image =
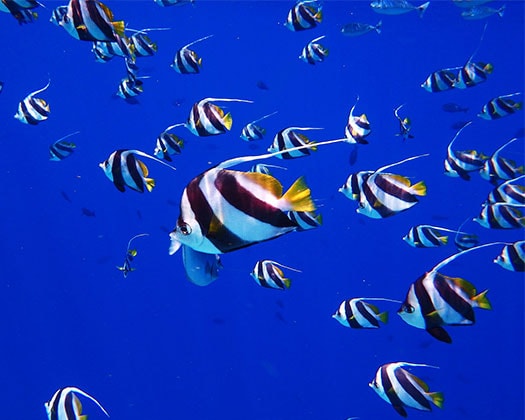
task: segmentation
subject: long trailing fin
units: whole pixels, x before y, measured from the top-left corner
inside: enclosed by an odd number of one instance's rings
[[[132,237],[128,242],[127,248],[129,251],[132,241],[138,237],[149,236],[149,233],[141,233],[143,234],[138,234]]]
[[[415,363],[405,362],[397,362],[397,364],[401,366],[418,367],[427,367],[436,369],[440,369],[440,367],[432,365]]]
[[[183,46],[181,49],[185,49],[194,44],[207,39],[212,37],[215,35],[209,35],[204,37],[203,37]]]
[[[177,123],[172,125],[171,125],[164,130],[163,132],[167,132],[174,128],[178,127],[179,126],[184,126],[187,124],[185,123]]]
[[[230,98],[206,98],[198,102],[202,102],[204,101],[209,102],[214,101],[229,102],[238,102],[249,103],[253,103],[253,101],[251,100],[238,99]]]
[[[384,301],[388,302],[397,303],[401,304],[403,302],[398,300],[386,298],[375,298],[364,297],[360,298],[353,298],[355,299],[369,301]]]
[[[62,141],[72,136],[80,133],[80,131],[75,131],[75,132],[68,134],[55,141],[55,143]]]
[[[302,270],[296,269],[292,267],[288,266],[285,265],[272,260],[266,260],[269,262],[280,267],[284,268],[297,272],[302,272]]]
[[[326,37],[326,35],[325,35],[318,37],[309,42],[309,43],[313,43],[322,39]]]
[[[70,387],[71,391],[77,393],[93,401],[104,413],[107,417],[110,417],[109,414],[99,402],[93,397],[87,393],[83,391],[78,388],[74,387]]]
[[[463,129],[472,124],[472,121],[468,121],[470,122],[465,123],[456,133],[451,141],[448,146],[448,150],[451,151],[452,144],[453,144],[456,139],[462,131]]]
[[[473,53],[469,58],[466,64],[470,63],[479,50],[483,41],[486,31],[488,25],[488,21],[487,23],[485,23],[482,33],[482,34],[478,43],[478,45]]]
[[[425,154],[423,154],[404,159],[400,161],[384,166],[374,171],[375,175],[376,174],[394,166],[396,166],[407,162],[413,160],[423,157],[426,157],[430,155],[427,153]]]
[[[431,225],[420,225],[418,226],[423,227],[437,230],[452,233],[467,234],[467,232],[457,231],[459,230],[454,230],[437,226]]]
[[[260,121],[274,115],[278,113],[278,111],[275,111],[271,113],[264,116],[253,121],[252,120],[252,124]]]
[[[44,87],[29,94],[28,96],[33,96],[46,90],[50,85],[51,80],[49,78],[47,85],[46,83],[45,87]]]
[[[167,167],[173,169],[171,170],[176,170],[176,168],[157,158],[146,153],[136,149],[131,149],[133,150],[129,150],[129,152],[136,154],[140,156],[148,158],[157,162]]]
[[[497,149],[493,154],[491,158],[492,159],[494,159],[501,151],[502,150],[507,146],[514,142],[515,141],[519,139],[517,138],[513,138],[507,142]]]

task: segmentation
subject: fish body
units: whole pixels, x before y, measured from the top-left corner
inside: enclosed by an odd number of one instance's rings
[[[329,52],[326,48],[317,42],[326,36],[322,36],[317,38],[316,38],[308,43],[303,49],[301,55],[298,57],[303,61],[312,65],[323,61]]]
[[[315,212],[307,211],[289,211],[287,214],[290,219],[293,222],[297,224],[297,231],[303,231],[313,229],[319,227],[322,223],[322,218],[321,214],[316,214]]]
[[[399,123],[399,133],[396,133],[396,136],[400,136],[402,137],[405,142],[407,139],[414,138],[414,136],[410,133],[411,129],[411,121],[408,117],[402,118],[399,115],[399,111],[402,107],[404,105],[401,105],[394,110],[394,114]]]
[[[287,28],[292,31],[301,31],[313,28],[322,22],[323,15],[322,14],[322,7],[317,0],[305,0],[297,2],[295,6],[291,8],[288,14],[287,19],[284,25]]]
[[[493,65],[489,63],[479,62],[473,62],[469,60],[461,69],[458,74],[457,78],[454,84],[454,88],[463,89],[475,86],[481,83],[486,81],[488,77],[493,71]]]
[[[177,51],[172,62],[171,67],[177,72],[181,74],[196,74],[200,72],[200,68],[202,65],[202,58],[199,57],[196,52],[188,48],[192,45],[209,38],[214,35],[209,35],[187,44]]]
[[[124,99],[128,99],[133,98],[143,93],[143,83],[140,79],[136,78],[132,79],[128,78],[123,78],[120,83],[117,89],[116,95]]]
[[[52,10],[52,13],[49,21],[57,26],[60,26],[60,22],[65,18],[63,17],[67,14],[68,6],[66,5],[61,5],[63,6],[58,6]]]
[[[454,88],[457,81],[457,75],[454,71],[460,68],[449,68],[447,69],[442,69],[434,72],[430,74],[427,78],[421,85],[422,88],[429,92],[440,92],[449,90]]]
[[[359,36],[375,30],[377,34],[381,34],[382,22],[381,20],[375,25],[357,22],[353,22],[346,24],[342,27],[341,32],[346,36]]]
[[[518,241],[511,244],[505,245],[501,252],[494,260],[493,262],[510,271],[521,272],[525,272],[525,241]]]
[[[518,165],[515,161],[501,157],[500,154],[503,149],[512,143],[518,140],[517,138],[513,138],[497,149],[490,158],[485,161],[479,172],[482,178],[489,181],[496,186],[501,181],[511,180],[524,174],[524,167]]]
[[[290,268],[271,260],[258,260],[256,263],[251,273],[250,274],[257,284],[263,287],[284,290],[288,289],[290,287],[291,283],[290,279],[286,277],[280,267]]]
[[[194,0],[154,0],[154,2],[158,5],[162,7],[174,6],[176,5],[178,6],[188,4],[192,4],[196,1]]]
[[[112,153],[107,160],[99,164],[108,178],[112,181],[115,186],[119,191],[124,192],[126,187],[141,193],[145,190],[151,192],[155,185],[154,179],[148,177],[149,170],[145,164],[135,156],[143,153],[136,150],[120,149]]]
[[[418,225],[411,228],[405,237],[403,237],[403,240],[413,247],[420,248],[426,248],[443,246],[448,243],[448,236],[442,234],[441,232],[457,232],[452,230],[435,226],[427,225]]]
[[[130,37],[115,35],[115,41],[93,41],[92,51],[99,62],[106,62],[115,56],[124,57],[135,59],[135,49]]]
[[[298,130],[315,130],[320,128],[304,127],[288,127],[278,132],[273,139],[272,145],[268,148],[268,152],[272,153],[301,146],[309,146],[309,147],[293,151],[280,154],[276,157],[283,159],[294,159],[310,155],[310,150],[316,151],[315,142],[311,142],[306,135],[298,132]]]
[[[481,112],[477,116],[483,119],[488,120],[492,120],[501,118],[506,116],[511,115],[522,109],[524,103],[520,102],[517,102],[510,98],[514,96],[520,95],[522,93],[515,93],[507,95],[503,95],[492,99],[483,106]]]
[[[331,316],[335,319],[342,325],[347,327],[359,329],[373,329],[381,327],[379,322],[386,323],[388,319],[388,313],[384,312],[380,313],[379,309],[375,306],[365,301],[365,298],[351,298],[353,299],[344,300],[340,305],[337,311]]]
[[[105,415],[109,417],[108,413],[96,399],[90,395],[76,387],[67,387],[57,390],[49,402],[44,403],[48,419],[49,420],[84,420],[88,417],[82,414],[82,406],[80,401],[78,395],[88,398],[92,401],[103,411]]]
[[[172,160],[171,156],[180,154],[184,145],[184,140],[174,134],[163,131],[157,138],[156,143],[156,147],[154,151],[154,155],[159,158],[171,162]]]
[[[49,159],[52,161],[59,161],[64,159],[71,155],[74,151],[76,147],[76,143],[68,142],[63,140],[59,140],[52,144],[49,148]]]
[[[27,96],[19,103],[17,112],[13,117],[21,122],[30,125],[36,125],[48,119],[50,112],[50,107],[44,99],[34,97],[34,96],[46,90],[50,84],[50,80],[45,87],[31,93]]]
[[[498,9],[493,8],[488,6],[477,6],[469,8],[460,13],[462,17],[467,20],[473,20],[484,19],[493,15],[498,15],[499,17],[503,17],[505,9],[505,4]]]
[[[142,233],[144,234],[139,234],[132,237],[128,242],[124,262],[122,266],[117,266],[116,268],[123,273],[124,278],[127,278],[127,276],[130,272],[135,271],[135,268],[131,266],[131,264],[137,255],[137,250],[130,247],[134,239],[140,237],[150,235],[146,233]]]
[[[277,113],[277,111],[275,111],[249,123],[242,128],[240,136],[244,141],[249,141],[260,140],[262,139],[266,131],[265,129],[256,124],[260,121],[269,117]]]
[[[186,277],[194,284],[200,286],[207,286],[216,280],[219,276],[219,271],[223,268],[220,257],[219,255],[209,254],[196,251],[187,246],[182,246],[182,256]]]
[[[0,11],[3,12],[9,13],[17,20],[19,24],[24,24],[33,22],[38,16],[38,14],[31,10],[41,5],[42,4],[35,0],[2,0],[0,3]]]
[[[355,104],[353,106],[350,111],[347,124],[345,128],[345,136],[348,140],[349,143],[369,144],[365,138],[371,133],[371,127],[370,123],[367,118],[366,113],[359,116],[354,116],[354,111],[358,101],[360,97],[358,97]]]
[[[414,6],[414,5],[405,0],[376,0],[372,2],[371,1],[370,5],[373,11],[380,14],[391,15],[398,15],[407,13],[416,10],[418,13],[420,18],[422,18],[426,10],[430,4],[430,2],[426,2],[418,6]]]
[[[145,57],[152,56],[156,53],[158,48],[156,43],[151,40],[146,34],[139,32],[134,34],[129,38],[131,43],[133,47],[134,52],[137,57]]]
[[[525,177],[523,174],[522,176],[508,180],[503,183],[490,192],[487,198],[486,203],[491,204],[496,203],[519,204],[525,204],[525,185],[515,184],[515,182]]]
[[[517,229],[525,227],[525,217],[523,214],[523,210],[525,209],[525,205],[510,204],[504,203],[496,203],[492,204],[485,204],[477,217],[472,219],[483,227],[490,229]]]
[[[340,187],[338,191],[344,194],[348,198],[355,201],[359,201],[361,197],[362,189],[363,182],[367,180],[375,171],[360,171],[349,175],[344,185]]]

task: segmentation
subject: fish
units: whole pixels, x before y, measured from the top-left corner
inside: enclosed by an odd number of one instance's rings
[[[133,240],[139,237],[148,236],[148,233],[144,233],[133,236],[128,242],[125,258],[122,266],[115,266],[120,272],[121,270],[125,279],[130,272],[135,271],[135,267],[131,267],[132,260],[133,261],[137,254],[137,250],[131,248],[131,244]]]
[[[450,102],[442,105],[442,110],[449,113],[456,113],[463,112],[465,113],[469,111],[469,107],[464,107],[456,103]]]
[[[430,4],[430,2],[426,2],[418,6],[414,6],[406,0],[375,0],[369,4],[373,11],[380,14],[391,15],[398,15],[407,13],[413,11],[417,11],[420,18],[422,18],[426,10]]]
[[[21,101],[19,103],[17,112],[13,117],[21,122],[30,125],[36,125],[48,119],[50,112],[50,105],[43,99],[33,97],[36,95],[46,90],[50,84],[49,80],[47,84],[44,88],[32,92]]]
[[[457,249],[460,251],[466,250],[479,245],[479,237],[475,234],[471,234],[462,232],[462,229],[465,223],[471,219],[466,219],[459,227],[457,231],[454,239],[454,243]]]
[[[158,49],[157,44],[150,39],[150,38],[143,32],[147,30],[142,30],[135,34],[134,34],[129,38],[134,50],[135,56],[140,57],[146,57],[155,55]],[[168,29],[166,28],[155,28],[158,29]]]
[[[135,48],[130,38],[125,36],[115,35],[116,41],[93,41],[92,51],[99,62],[106,62],[116,56],[133,59],[135,59]]]
[[[321,214],[316,214],[315,212],[307,211],[289,211],[287,214],[290,220],[297,224],[296,231],[303,231],[313,229],[319,227],[322,223],[322,218]]]
[[[452,0],[453,4],[461,8],[469,8],[476,7],[494,0]]]
[[[106,175],[113,183],[119,191],[124,192],[126,187],[141,193],[146,189],[150,193],[156,184],[153,178],[148,178],[149,171],[146,165],[136,157],[136,155],[149,158],[162,164],[174,170],[176,169],[161,160],[147,154],[139,150],[123,149],[119,149],[111,153],[107,159],[99,164],[99,165]]]
[[[136,78],[132,79],[128,78],[122,78],[117,90],[116,95],[124,99],[128,99],[133,98],[144,92],[143,91],[143,83],[140,79]]]
[[[95,212],[87,208],[83,207],[84,208],[81,208],[82,215],[86,216],[87,217],[96,217],[96,216]]]
[[[470,58],[469,60],[460,70],[456,79],[454,83],[454,88],[463,89],[471,87],[476,86],[481,83],[486,81],[488,77],[493,71],[493,66],[491,63],[477,62],[472,62]]]
[[[440,92],[450,90],[454,88],[457,81],[457,74],[454,72],[462,67],[456,67],[452,68],[442,69],[431,73],[421,85],[422,88],[429,92]]]
[[[374,329],[380,327],[380,322],[387,323],[388,319],[388,312],[384,312],[380,313],[377,307],[365,301],[383,301],[401,303],[400,301],[382,298],[367,298],[361,297],[344,300],[340,305],[336,312],[331,317],[335,319],[342,325],[348,327],[358,329]]]
[[[176,124],[168,127],[161,133],[158,136],[156,142],[156,147],[154,150],[154,155],[158,158],[171,162],[172,160],[171,156],[174,155],[181,154],[182,150],[184,146],[184,140],[172,133],[167,132],[173,128],[182,124]]]
[[[391,404],[397,413],[404,417],[408,417],[405,407],[408,407],[423,411],[431,411],[431,402],[439,408],[443,408],[444,400],[444,395],[440,392],[430,392],[428,385],[418,377],[403,369],[403,367],[424,367],[437,368],[437,367],[425,364],[420,364],[404,362],[385,363],[378,369],[374,378],[369,385],[382,399]]]
[[[459,135],[465,127],[469,126],[473,122],[468,122],[458,130],[453,138],[447,147],[447,155],[444,161],[444,174],[451,177],[460,177],[465,180],[470,180],[470,172],[479,171],[483,166],[488,158],[485,154],[475,150],[460,151],[452,150],[452,146]]]
[[[267,84],[264,81],[260,80],[256,82],[256,86],[258,89],[265,90],[269,90],[269,88]]]
[[[403,104],[394,109],[394,114],[397,119],[399,122],[399,133],[396,133],[396,136],[401,136],[405,142],[408,139],[414,138],[414,137],[411,133],[410,135],[411,125],[411,120],[407,117],[406,117],[402,119],[399,115],[398,113],[400,109],[405,105]]]
[[[0,94],[3,90],[4,86],[4,82],[2,81],[0,81]]]
[[[257,284],[263,287],[284,290],[288,289],[290,287],[291,283],[290,279],[285,277],[284,273],[280,267],[299,272],[301,271],[284,265],[274,261],[265,259],[257,261],[251,273],[250,274]]]
[[[65,18],[63,17],[67,14],[68,6],[66,5],[60,5],[62,6],[58,6],[52,10],[52,13],[50,18],[50,22],[58,26],[60,26],[60,22]]]
[[[522,241],[517,241],[511,244],[506,244],[499,255],[492,261],[499,265],[507,270],[517,272],[525,272],[525,241],[521,240]]]
[[[289,127],[279,131],[275,136],[271,146],[266,150],[269,152],[281,152],[287,149],[295,148],[299,146],[305,146],[305,147],[295,151],[281,153],[275,157],[282,159],[291,159],[298,158],[310,155],[310,150],[315,151],[317,150],[315,143],[310,141],[306,135],[297,132],[297,130],[319,130],[323,128],[305,127]]]
[[[363,23],[357,22],[353,22],[343,25],[341,32],[346,36],[359,36],[375,30],[377,34],[381,34],[382,20],[380,20],[375,26],[370,24]]]
[[[62,191],[60,191],[61,195],[64,199],[65,200],[70,203],[72,203],[72,200],[71,199],[66,192]]]
[[[74,151],[76,147],[75,143],[64,141],[68,138],[79,133],[79,131],[76,131],[65,136],[56,141],[51,145],[49,147],[49,159],[52,161],[59,161],[64,159],[71,155]]]
[[[117,41],[117,36],[125,36],[124,31],[125,25],[124,21],[113,21],[113,13],[106,5],[99,1],[95,0],[70,0],[68,4],[66,13],[59,22],[59,26],[65,29],[67,33],[76,39],[87,41]]]
[[[485,203],[490,204],[497,203],[520,204],[525,204],[525,185],[514,184],[518,181],[525,178],[525,174],[520,176],[506,181],[492,190],[488,195]]]
[[[49,402],[44,403],[48,419],[49,420],[71,420],[86,419],[87,415],[82,415],[82,406],[77,394],[89,399],[95,403],[107,417],[110,417],[108,413],[96,399],[90,395],[76,387],[65,387],[57,390]]]
[[[324,60],[329,53],[329,50],[317,42],[326,36],[321,36],[314,39],[307,44],[303,49],[299,59],[309,64],[315,65],[316,63],[324,61]]]
[[[418,225],[410,228],[409,232],[402,239],[412,247],[421,248],[426,248],[443,246],[448,243],[448,236],[440,234],[440,232],[444,232],[457,233],[457,231],[445,228],[429,225]]]
[[[490,229],[517,229],[525,227],[525,217],[523,214],[523,210],[525,210],[525,205],[502,203],[495,203],[491,204],[487,204],[483,205],[479,215],[472,220],[484,227]]]
[[[230,113],[225,114],[223,109],[211,102],[214,101],[237,102],[252,103],[252,101],[239,99],[213,98],[205,98],[194,104],[192,108],[186,124],[185,125],[187,129],[195,135],[200,137],[218,135],[230,130],[232,126],[232,117]]]
[[[177,5],[178,6],[188,4],[192,4],[196,1],[194,0],[154,0],[154,2],[158,5],[162,7],[165,7]]]
[[[207,39],[214,35],[208,35],[183,46],[182,48],[177,51],[175,55],[172,64],[169,66],[177,72],[181,74],[195,74],[200,73],[200,68],[202,65],[202,58],[199,57],[195,51],[189,49],[190,46],[194,44]]]
[[[484,179],[491,182],[493,185],[497,185],[501,181],[513,179],[524,174],[524,165],[519,166],[515,161],[501,157],[500,156],[500,152],[509,145],[518,140],[517,138],[513,138],[497,149],[490,158],[485,161],[483,166],[479,169],[480,176]]]
[[[261,140],[263,137],[266,131],[265,129],[256,124],[257,123],[271,116],[275,115],[278,111],[275,111],[251,122],[244,126],[241,132],[240,136],[244,141],[248,141]]]
[[[347,138],[349,143],[369,144],[365,138],[371,133],[371,127],[366,115],[365,113],[360,116],[354,116],[353,112],[359,100],[359,96],[358,96],[355,103],[352,107],[350,111],[347,124],[345,128],[345,137]]]
[[[250,168],[250,172],[256,172],[271,175],[270,167],[271,168],[277,168],[286,170],[287,169],[281,166],[258,163],[254,165]]]
[[[338,191],[345,195],[348,199],[355,201],[359,201],[361,197],[362,192],[362,188],[363,182],[367,180],[375,171],[358,171],[360,172],[353,173],[348,176],[346,181],[344,185],[340,187]]]
[[[189,281],[198,286],[207,286],[216,280],[219,276],[219,271],[223,268],[220,256],[216,254],[209,254],[196,251],[187,246],[183,245],[182,248],[182,258],[186,276]]]
[[[298,1],[294,7],[290,9],[284,26],[292,31],[301,31],[314,28],[321,22],[323,17],[322,12],[322,7],[317,0],[304,0],[302,1]]]
[[[521,92],[516,92],[511,94],[499,96],[490,100],[483,106],[481,112],[476,115],[483,119],[488,120],[492,120],[501,118],[507,116],[511,115],[522,109],[524,103],[520,102],[516,102],[511,98],[515,96],[521,95]]]
[[[356,212],[371,218],[377,219],[390,217],[399,213],[407,210],[415,205],[419,202],[417,197],[426,196],[426,186],[423,180],[413,185],[407,177],[399,175],[382,173],[387,169],[398,165],[427,155],[419,155],[391,164],[382,167],[378,169],[364,180],[362,184],[359,199],[359,206]]]
[[[38,14],[32,10],[42,4],[35,0],[2,0],[0,3],[0,11],[2,12],[9,13],[17,20],[20,25],[33,22],[38,18]]]
[[[502,5],[501,7],[497,9],[487,6],[475,6],[467,9],[461,12],[461,17],[467,20],[471,20],[484,19],[493,15],[498,15],[499,17],[503,17],[506,5]]]

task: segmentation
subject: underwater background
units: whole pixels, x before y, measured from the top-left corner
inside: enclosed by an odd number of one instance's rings
[[[524,419],[524,276],[492,263],[502,248],[489,247],[464,255],[443,269],[443,273],[471,281],[479,291],[489,289],[492,311],[476,310],[476,325],[446,328],[454,342],[448,345],[403,322],[396,314],[399,304],[378,301],[377,305],[391,314],[388,323],[373,331],[342,327],[332,316],[345,298],[376,297],[403,300],[411,282],[456,251],[452,235],[447,246],[428,249],[411,248],[401,238],[416,224],[431,224],[454,229],[479,214],[480,206],[493,186],[475,173],[470,181],[445,176],[442,169],[447,146],[462,121],[474,121],[457,139],[458,149],[476,149],[489,155],[514,136],[520,139],[505,149],[505,156],[523,164],[524,112],[489,122],[475,116],[490,98],[524,90],[524,1],[507,1],[504,16],[465,21],[452,1],[432,1],[422,19],[414,12],[396,16],[378,15],[366,1],[324,1],[322,23],[310,30],[294,33],[283,26],[293,1],[202,1],[175,7],[160,7],[152,1],[106,1],[117,19],[123,19],[129,28],[172,28],[147,34],[159,45],[156,55],[137,59],[145,89],[132,104],[114,94],[126,72],[119,56],[106,63],[95,62],[91,42],[78,41],[48,20],[59,2],[45,1],[34,24],[20,25],[6,13],[0,14],[1,56],[0,137],[3,153],[0,188],[1,248],[0,298],[2,342],[0,348],[2,420],[45,419],[44,403],[61,387],[76,386],[96,397],[114,419],[341,419],[352,417],[368,420],[401,418],[367,386],[380,365],[398,360],[433,365],[441,369],[414,368],[410,370],[446,397],[444,407],[428,413],[409,409],[410,419]],[[180,253],[169,256],[169,232],[175,227],[182,191],[192,177],[231,157],[264,154],[277,130],[291,126],[324,128],[306,133],[314,141],[343,138],[349,111],[359,94],[356,114],[366,113],[372,128],[367,145],[336,144],[320,147],[308,157],[286,161],[273,158],[262,163],[284,166],[271,172],[286,188],[304,174],[323,220],[321,226],[222,255],[220,277],[207,287],[198,287],[186,279]],[[172,159],[175,172],[151,160],[144,160],[157,184],[152,193],[118,192],[97,165],[118,149],[137,149],[153,154],[156,136],[171,124],[186,121],[191,105],[205,97],[248,99],[254,103],[220,103],[233,117],[232,131],[215,137],[198,138],[182,127],[175,132],[186,141],[182,153]],[[373,169],[426,152],[428,156],[399,166],[396,172],[427,184],[428,192],[414,208],[388,219],[375,220],[355,213],[356,204],[337,191],[351,172]],[[493,64],[494,70],[485,82],[469,89],[430,93],[419,87],[433,70],[463,65],[479,46],[474,59]],[[293,285],[286,291],[262,288],[249,276],[256,260],[272,259],[302,272],[287,271]],[[50,79],[50,87],[40,95],[52,107],[49,119],[36,126],[25,125],[13,118],[19,101],[31,92],[44,87]],[[193,46],[203,60],[200,74],[182,75],[169,68],[177,49],[206,35],[214,36]],[[491,230],[469,221],[463,229],[478,235],[481,243],[523,240],[523,229]],[[298,59],[305,44],[321,35],[330,55],[313,66]],[[279,112],[261,123],[267,133],[264,139],[247,143],[238,137],[243,125],[273,111]],[[49,160],[49,145],[74,131],[75,153],[59,162]],[[351,37],[341,34],[342,25],[353,21],[375,24],[382,19],[382,31]],[[116,267],[123,263],[129,238],[142,232],[150,235],[134,240],[138,254],[126,279]],[[392,110],[403,103],[402,114],[411,117],[413,138],[403,142]],[[83,399],[84,411],[92,420],[106,417],[92,402]],[[457,103],[467,111],[444,112],[445,103]]]

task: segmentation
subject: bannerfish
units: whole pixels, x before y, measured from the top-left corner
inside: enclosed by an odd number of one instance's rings
[[[459,70],[462,67],[457,67],[453,68],[442,69],[431,73],[421,85],[422,88],[429,92],[440,92],[449,90],[454,88],[457,81],[457,76],[455,71]]]
[[[322,7],[317,0],[304,0],[302,1],[298,1],[294,7],[290,9],[284,26],[292,31],[301,31],[313,28],[322,22],[323,15],[322,14]]]
[[[381,34],[382,20],[381,20],[375,25],[357,22],[353,22],[343,25],[341,32],[346,36],[359,36],[375,30],[377,34]]]
[[[198,56],[196,52],[188,48],[196,43],[197,43],[207,39],[214,35],[208,35],[183,46],[182,48],[178,50],[174,57],[172,64],[170,66],[177,72],[181,74],[196,74],[200,72],[200,68],[202,65],[202,58]]]
[[[430,4],[430,2],[426,2],[418,6],[415,6],[406,0],[376,0],[372,2],[371,1],[370,5],[373,11],[380,14],[391,15],[398,15],[407,13],[413,11],[417,11],[420,18],[422,18],[426,10]]]
[[[72,154],[76,148],[76,144],[71,142],[66,141],[64,140],[68,138],[79,133],[79,131],[76,131],[65,136],[56,141],[51,145],[49,147],[49,159],[52,161],[60,161],[66,158]]]
[[[497,203],[520,204],[525,204],[525,185],[516,184],[517,180],[518,181],[525,178],[525,174],[520,176],[506,181],[492,190],[487,197],[486,203]]]
[[[33,9],[39,6],[42,6],[42,4],[35,0],[2,0],[0,3],[0,11],[2,12],[9,13],[17,20],[19,24],[25,24],[34,22],[37,18],[38,14],[31,9]]]
[[[486,180],[491,182],[493,185],[497,185],[501,181],[505,181],[513,179],[524,174],[524,166],[518,164],[513,160],[507,159],[499,156],[502,150],[509,145],[518,140],[517,138],[513,138],[497,149],[490,158],[485,161],[483,167],[481,167],[479,172],[481,177]]]
[[[180,124],[176,124],[168,127],[161,133],[157,137],[156,142],[156,146],[154,150],[154,154],[157,158],[165,160],[171,162],[172,160],[171,156],[181,154],[184,146],[184,140],[178,136],[172,133],[169,133],[169,131]]]
[[[251,122],[244,126],[241,132],[240,136],[244,141],[248,141],[261,140],[266,132],[264,128],[257,125],[257,123],[271,116],[275,115],[278,111],[275,111]]]
[[[394,114],[399,123],[399,133],[396,133],[396,136],[401,136],[405,142],[408,139],[414,138],[414,137],[410,132],[411,128],[411,121],[408,117],[402,118],[399,115],[399,110],[405,105],[403,104],[394,109]]]
[[[499,255],[494,259],[494,262],[509,271],[521,272],[525,272],[525,241],[521,240],[522,241],[517,241],[511,244],[506,244]]]
[[[311,211],[290,211],[286,214],[293,222],[297,224],[296,231],[303,231],[313,229],[319,227],[322,223],[322,215]]]
[[[493,65],[490,63],[478,62],[474,62],[470,59],[460,70],[457,76],[456,80],[454,84],[454,88],[463,89],[475,86],[481,83],[486,81],[488,77],[493,71]]]
[[[353,298],[345,300],[342,302],[337,310],[332,316],[335,319],[342,325],[348,327],[358,329],[374,329],[380,327],[380,322],[385,323],[388,321],[388,312],[380,312],[376,306],[365,301],[384,301],[397,303],[401,303],[400,301],[382,298],[367,298],[361,297],[359,298]]]
[[[443,246],[448,243],[448,236],[441,234],[441,232],[458,233],[457,231],[432,225],[418,225],[410,228],[409,232],[402,239],[411,246],[418,248],[426,248]]]
[[[476,115],[483,119],[488,120],[492,120],[501,118],[515,113],[519,110],[521,110],[523,106],[523,102],[517,102],[510,98],[516,96],[521,95],[521,92],[517,92],[511,94],[499,96],[492,99],[483,106],[481,112]]]
[[[96,399],[90,395],[76,387],[65,387],[56,391],[50,401],[45,403],[45,407],[48,419],[49,420],[74,420],[87,418],[87,416],[82,414],[82,405],[77,395],[85,397],[89,399],[99,407],[107,417],[110,417],[108,413]]]
[[[297,131],[300,130],[319,130],[323,128],[305,127],[289,127],[279,131],[274,137],[272,144],[266,151],[273,153],[276,152],[284,152],[275,156],[281,159],[293,159],[310,155],[310,150],[315,151],[316,147],[315,142],[311,142],[307,136]],[[287,152],[286,150],[299,147],[300,146],[305,146],[297,150]]]
[[[146,236],[150,235],[147,233],[142,233],[144,234],[139,234],[132,237],[128,242],[124,262],[122,266],[117,266],[116,268],[123,273],[124,278],[126,278],[129,272],[135,271],[135,268],[131,266],[132,261],[133,261],[137,254],[137,249],[131,248],[131,244],[133,240],[139,237]]]
[[[359,116],[354,116],[354,110],[359,100],[359,96],[357,96],[356,102],[352,107],[350,111],[347,124],[345,128],[345,136],[348,140],[349,143],[368,144],[368,140],[364,139],[371,133],[371,127],[370,123],[367,118],[366,113]]]
[[[329,52],[327,48],[317,42],[326,36],[321,36],[316,38],[311,41],[304,47],[300,56],[299,57],[302,61],[313,65],[319,62],[324,61]]]
[[[525,227],[525,217],[523,211],[525,211],[525,205],[502,203],[495,203],[491,204],[485,204],[483,205],[479,215],[472,220],[488,229],[519,229]]]
[[[19,103],[17,113],[13,116],[15,118],[23,123],[31,125],[36,125],[48,119],[50,112],[50,105],[43,99],[33,97],[36,95],[46,90],[50,84],[49,80],[45,87],[31,93],[27,96]]]
[[[292,270],[293,271],[300,272],[301,271],[284,265],[274,261],[265,259],[257,261],[251,273],[250,274],[257,284],[263,287],[284,290],[288,289],[291,284],[291,280],[285,276],[280,267]]]

